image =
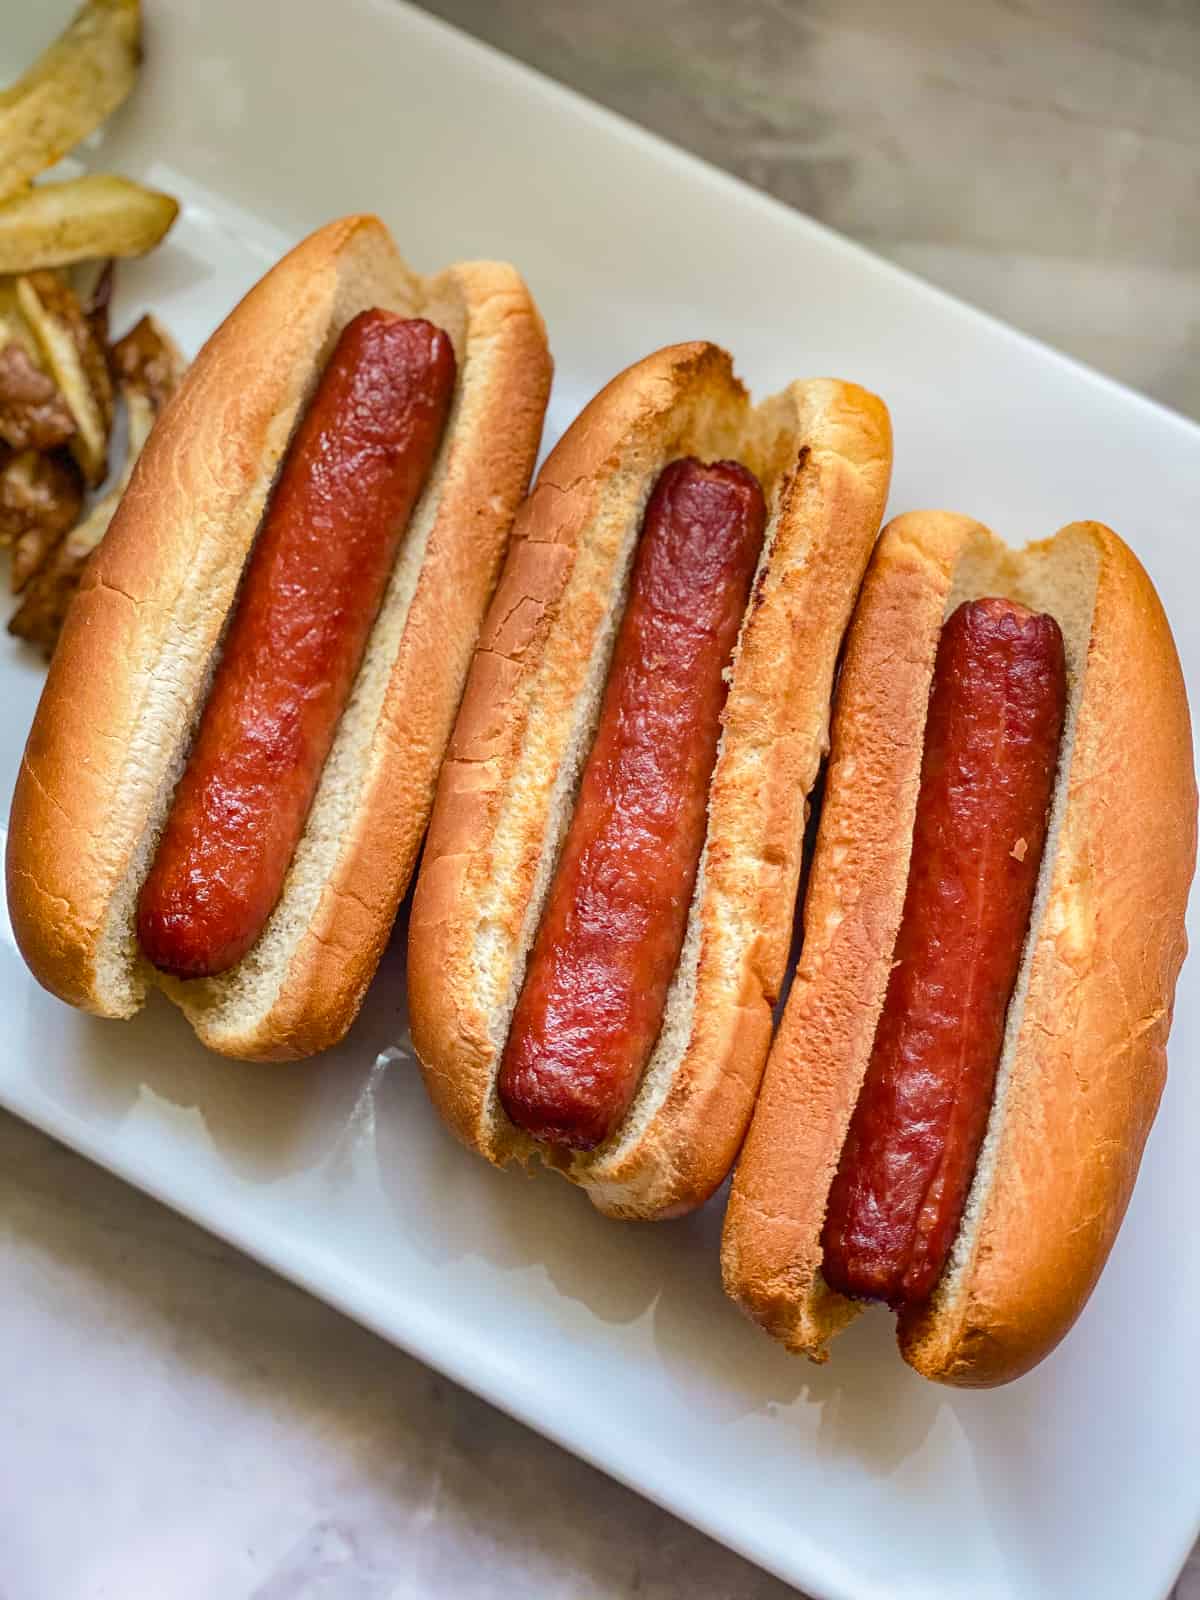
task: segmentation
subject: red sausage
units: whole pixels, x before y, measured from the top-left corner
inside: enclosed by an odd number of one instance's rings
[[[987,1124],[1008,1008],[1024,945],[1045,838],[1065,708],[1066,680],[1062,634],[1054,619],[1005,600],[984,599],[959,606],[941,632],[932,686],[906,896],[888,987],[870,1061],[829,1199],[823,1237],[825,1281],[847,1295],[888,1301],[893,1307],[921,1304],[932,1293],[953,1244]]]
[[[724,676],[745,610],[766,524],[762,490],[753,475],[737,463],[703,464],[689,458],[674,462],[661,473],[647,508],[593,747],[513,1019],[497,1086],[507,1116],[534,1137],[585,1151],[604,1141],[628,1109],[661,1027],[667,991],[679,958],[706,828],[707,799],[726,693]]]
[[[344,329],[291,444],[244,577],[235,612],[189,759],[139,901],[138,934],[143,952],[156,967],[182,978],[225,972],[251,949],[277,902],[412,512],[436,456],[453,397],[456,363],[449,336],[429,323],[374,309],[360,314]]]

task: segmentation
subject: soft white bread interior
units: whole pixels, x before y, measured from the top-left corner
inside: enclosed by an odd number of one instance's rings
[[[103,1016],[127,1017],[156,982],[180,1004],[207,1045],[232,1056],[281,1060],[309,1054],[338,1040],[358,1009],[410,876],[483,613],[536,456],[551,371],[542,320],[517,272],[506,264],[473,262],[424,279],[408,269],[379,219],[354,215],[326,226],[301,243],[257,284],[204,346],[146,445],[107,537],[85,574],[53,661],[18,778],[8,840],[7,881],[14,933],[35,976],[60,997]],[[205,695],[234,597],[282,457],[338,335],[352,317],[371,306],[427,317],[451,335],[460,368],[455,400],[435,468],[416,508],[279,903],[251,954],[220,978],[183,982],[164,979],[139,955],[134,910]]]
[[[1163,1084],[1175,982],[1186,948],[1184,913],[1196,852],[1196,791],[1187,700],[1175,647],[1161,605],[1144,570],[1116,534],[1096,523],[1073,523],[1048,540],[1014,552],[976,521],[944,513],[914,513],[892,521],[878,543],[849,636],[838,693],[824,803],[805,906],[802,954],[732,1188],[722,1241],[725,1287],[745,1311],[791,1348],[822,1360],[826,1343],[859,1309],[822,1281],[820,1238],[830,1186],[870,1055],[904,900],[934,656],[943,621],[964,599],[1004,595],[1056,616],[1066,643],[1069,703],[1046,847],[1018,982],[1011,1003],[990,1122],[952,1257],[928,1306],[900,1318],[904,1358],[927,1377],[963,1385],[995,1385],[1029,1370],[1065,1335],[1087,1300],[1122,1220]]]
[[[498,1163],[541,1157],[587,1188],[598,1207],[618,1217],[656,1217],[690,1209],[714,1192],[734,1159],[753,1105],[788,953],[809,792],[826,748],[831,687],[838,649],[885,504],[891,464],[890,423],[883,402],[853,385],[827,380],[798,383],[754,409],[722,349],[699,342],[666,348],[619,375],[591,402],[548,458],[517,521],[508,561],[483,631],[440,784],[410,923],[409,988],[413,1041],[435,1104],[463,1141]],[[527,959],[593,737],[643,511],[656,478],[667,462],[691,455],[741,460],[762,480],[770,514],[764,550],[733,664],[719,753],[710,792],[708,829],[682,955],[669,995],[661,1035],[632,1108],[613,1138],[585,1157],[535,1144],[507,1121],[494,1082]]]

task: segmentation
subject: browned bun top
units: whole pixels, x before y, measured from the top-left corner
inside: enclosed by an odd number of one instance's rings
[[[880,539],[849,636],[835,717],[825,803],[805,908],[802,957],[732,1188],[722,1249],[726,1288],[747,1312],[792,1348],[821,1359],[825,1344],[857,1310],[823,1284],[820,1242],[827,1196],[873,1042],[903,902],[933,659],[943,619],[965,598],[1002,593],[1058,618],[1068,647],[1069,707],[1045,857],[1020,978],[1011,1005],[991,1120],[952,1257],[928,1306],[901,1318],[901,1349],[916,1370],[941,1381],[981,1386],[1006,1381],[1036,1365],[1070,1329],[1092,1289],[1120,1225],[1161,1090],[1176,976],[1187,946],[1183,918],[1195,858],[1196,796],[1187,701],[1170,629],[1147,575],[1119,537],[1097,523],[1074,523],[1049,540],[1014,553],[976,522],[943,513],[914,513],[894,520]]]

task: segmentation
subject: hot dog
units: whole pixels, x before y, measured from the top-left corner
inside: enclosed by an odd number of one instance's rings
[[[1175,980],[1186,946],[1183,917],[1195,856],[1196,796],[1186,698],[1170,631],[1148,577],[1117,535],[1095,523],[1079,523],[1017,553],[968,518],[925,512],[899,518],[881,535],[847,639],[822,813],[804,911],[801,958],[731,1190],[722,1249],[725,1287],[745,1311],[791,1348],[822,1360],[828,1340],[871,1298],[898,1309],[901,1354],[925,1377],[961,1385],[995,1385],[1028,1371],[1064,1337],[1086,1302],[1119,1228],[1162,1087]]]
[[[378,219],[353,216],[317,231],[267,274],[206,344],[156,426],[66,622],[25,753],[10,820],[6,877],[14,932],[35,976],[60,997],[105,1017],[134,1014],[151,984],[164,988],[211,1048],[250,1059],[291,1059],[332,1045],[352,1022],[411,874],[480,621],[537,451],[551,368],[540,318],[517,272],[502,263],[467,263],[427,279],[410,272]]]
[[[676,1214],[704,1202],[729,1171],[752,1107],[787,959],[809,792],[824,748],[836,654],[886,498],[892,446],[886,409],[869,393],[829,379],[799,384],[752,408],[723,350],[700,342],[667,348],[626,370],[591,402],[552,452],[518,518],[507,564],[481,636],[439,786],[410,921],[408,980],[412,1038],[433,1101],[462,1141],[497,1163],[538,1158],[583,1186],[602,1211],[634,1219]]]
[[[580,1150],[592,1150],[609,1136],[627,1111],[662,1024],[670,980],[678,963],[705,830],[707,797],[726,686],[724,675],[738,632],[762,541],[766,512],[760,485],[744,467],[727,461],[708,466],[690,458],[667,466],[651,494],[592,751],[513,1018],[498,1081],[499,1098],[509,1118],[533,1137]]]
[[[905,902],[873,1049],[830,1194],[822,1237],[825,1282],[846,1295],[882,1299],[894,1307],[924,1303],[933,1289],[949,1254],[987,1123],[1009,1002],[1015,984],[1042,856],[1065,707],[1066,683],[1062,633],[1054,619],[1008,601],[986,598],[961,604],[943,627],[933,674]]]
[[[456,359],[448,336],[428,322],[374,310],[361,313],[343,330],[292,442],[254,548],[186,768],[139,898],[138,933],[142,951],[157,968],[182,978],[211,976],[236,965],[256,942],[279,896],[411,514],[434,462],[453,396]]]

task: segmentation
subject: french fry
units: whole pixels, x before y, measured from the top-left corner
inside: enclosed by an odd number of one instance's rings
[[[129,410],[129,443],[127,457],[119,481],[95,502],[88,515],[66,534],[53,553],[47,565],[29,581],[20,606],[8,623],[9,633],[41,648],[48,660],[52,654],[68,608],[87,561],[103,539],[129,481],[137,455],[150,432],[155,415],[148,397],[135,391],[124,392]]]
[[[128,417],[128,447],[119,480],[93,506],[87,517],[62,538],[44,568],[29,581],[20,607],[7,626],[10,633],[40,647],[48,658],[53,652],[64,617],[90,555],[101,542],[129,482],[137,458],[163,405],[178,383],[185,363],[173,340],[153,317],[145,316],[113,349],[113,364],[120,377],[120,386]]]
[[[115,263],[110,259],[84,262],[75,266],[68,275],[68,281],[80,304],[97,341],[104,350],[109,348],[109,315],[115,279]]]
[[[107,453],[113,415],[113,389],[107,359],[78,300],[65,281],[52,272],[39,272],[16,279],[17,302],[37,341],[46,367],[54,379],[77,425],[71,446],[89,487],[102,482],[107,469]]]
[[[75,418],[53,380],[21,340],[13,339],[0,343],[0,442],[16,451],[48,451],[70,442],[76,433]]]
[[[42,361],[37,341],[18,304],[15,278],[0,276],[0,347],[14,343],[20,346],[31,358],[35,365],[42,366]]]
[[[52,165],[105,120],[133,89],[139,64],[141,28],[140,0],[86,0],[60,37],[9,88],[0,93],[0,201],[19,193],[35,175]]]
[[[0,542],[13,544],[9,578],[13,592],[19,594],[33,575],[45,565],[55,547],[79,519],[83,495],[79,471],[70,456],[60,452],[41,454],[31,450],[14,454],[0,470]]]
[[[42,183],[0,204],[0,272],[16,274],[102,257],[124,257],[142,255],[160,242],[178,215],[178,202],[170,196],[119,176],[95,174],[65,181]]]
[[[8,630],[51,651],[86,562],[106,532],[157,414],[177,383],[184,363],[171,338],[150,316],[109,349],[108,320],[115,258],[141,255],[158,244],[176,219],[179,204],[171,197],[119,176],[103,174],[31,184],[114,111],[134,87],[141,58],[141,0],[85,0],[66,28],[22,76],[0,93],[0,544],[11,547],[10,580],[23,601]],[[85,488],[94,491],[105,480],[115,407],[114,378],[119,384],[128,420],[128,445],[118,478],[78,522]]]
[[[111,365],[128,404],[132,395],[143,395],[149,400],[154,414],[158,413],[178,385],[186,364],[184,357],[169,333],[153,315],[145,314],[112,348],[110,354]]]

